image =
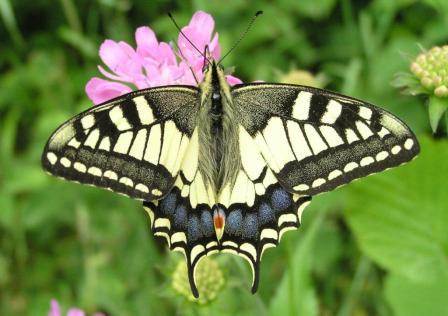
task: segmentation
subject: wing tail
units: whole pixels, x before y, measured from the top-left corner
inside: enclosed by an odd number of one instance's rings
[[[211,255],[218,252],[218,243],[214,227],[212,212],[212,208],[215,203],[214,195],[210,193],[210,189],[204,182],[202,175],[197,169],[197,165],[190,164],[195,161],[195,150],[193,149],[187,153],[186,159],[184,159],[182,169],[183,169],[177,178],[173,188],[165,197],[158,201],[145,201],[143,204],[144,208],[148,213],[151,220],[151,226],[154,236],[163,236],[166,240],[170,250],[182,252],[185,257],[192,294],[197,298],[199,294],[197,286],[197,279],[196,268],[200,261],[204,256]],[[193,170],[192,179],[188,172],[191,172],[190,166]],[[188,170],[187,175],[183,173]]]

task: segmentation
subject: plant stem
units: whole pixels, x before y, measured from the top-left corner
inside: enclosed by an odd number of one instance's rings
[[[358,298],[369,274],[371,266],[370,260],[367,257],[363,256],[359,261],[356,271],[349,289],[348,293],[343,302],[336,316],[347,316],[352,315],[353,309]]]
[[[18,48],[22,47],[24,43],[24,40],[22,35],[17,25],[16,19],[9,0],[0,0],[0,14],[11,37],[13,41]]]
[[[64,13],[68,21],[70,28],[78,33],[82,33],[82,26],[75,6],[72,0],[60,0],[63,8]]]

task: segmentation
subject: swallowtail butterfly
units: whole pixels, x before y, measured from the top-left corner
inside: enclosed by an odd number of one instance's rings
[[[314,195],[334,189],[355,179],[399,165],[412,159],[420,151],[416,137],[404,123],[392,114],[365,102],[321,89],[295,85],[270,83],[249,83],[230,87],[226,81],[222,67],[212,60],[204,72],[204,81],[198,86],[163,86],[132,92],[94,107],[70,119],[55,131],[46,145],[42,159],[43,168],[54,175],[70,180],[105,188],[141,201],[149,216],[154,235],[165,237],[170,249],[180,251],[185,255],[192,293],[198,297],[195,281],[195,268],[202,257],[221,251],[240,255],[249,262],[253,272],[252,291],[256,291],[259,281],[260,261],[265,250],[278,244],[284,232],[298,227],[304,209]]]

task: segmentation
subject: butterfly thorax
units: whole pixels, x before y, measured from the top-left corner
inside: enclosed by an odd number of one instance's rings
[[[199,144],[199,168],[207,184],[211,185],[216,195],[227,184],[233,184],[236,179],[238,171],[241,165],[241,159],[239,154],[238,135],[238,131],[234,108],[229,86],[226,80],[222,69],[214,62],[206,69],[204,80],[200,85],[201,95],[201,103],[200,114],[198,120]]]

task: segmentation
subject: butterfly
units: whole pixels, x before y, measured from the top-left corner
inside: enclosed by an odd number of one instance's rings
[[[419,144],[414,134],[400,119],[385,110],[362,101],[325,90],[298,85],[269,83],[248,83],[230,87],[226,80],[222,66],[212,59],[204,71],[204,78],[199,86],[165,86],[136,91],[103,103],[73,117],[54,132],[45,147],[42,158],[43,168],[51,174],[70,180],[112,190],[143,202],[143,207],[148,212],[154,236],[164,236],[170,249],[182,252],[185,256],[192,293],[198,298],[195,275],[197,265],[203,257],[221,251],[240,255],[249,262],[252,270],[252,293],[257,290],[263,253],[268,248],[277,246],[284,232],[298,227],[304,209],[315,195],[332,190],[351,181],[407,162],[419,153]]]

